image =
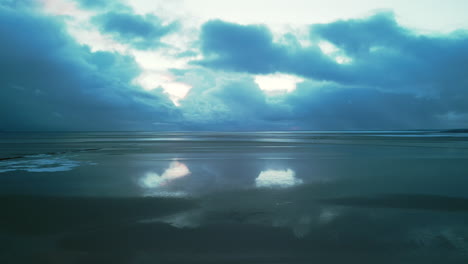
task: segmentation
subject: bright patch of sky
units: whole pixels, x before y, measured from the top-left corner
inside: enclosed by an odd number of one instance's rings
[[[341,50],[331,43],[326,41],[321,41],[317,44],[322,52],[327,55],[334,59],[337,63],[341,64],[345,64],[353,62],[352,61],[352,59],[344,54]]]
[[[157,10],[155,7],[167,7],[164,9],[176,15],[185,15],[189,14],[202,20],[206,20],[215,18],[243,24],[261,23],[266,24],[293,24],[297,25],[319,23],[326,23],[341,19],[346,19],[366,16],[378,10],[390,9],[396,13],[398,21],[406,26],[423,30],[448,31],[468,27],[468,22],[466,18],[466,11],[468,7],[468,2],[464,0],[449,0],[445,1],[433,0],[416,0],[412,1],[402,0],[356,0],[352,1],[334,0],[325,1],[315,0],[278,0],[274,1],[266,0],[239,0],[235,1],[217,0],[187,0],[165,1],[129,0],[128,3],[137,10],[142,11]],[[155,6],[151,10],[148,6]]]
[[[263,75],[255,75],[255,82],[257,83],[261,90],[268,92],[292,92],[296,88],[296,84],[305,80],[301,78],[293,75],[282,74],[276,73],[277,74]]]

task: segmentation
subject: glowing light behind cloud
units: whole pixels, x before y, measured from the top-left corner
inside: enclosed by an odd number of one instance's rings
[[[329,55],[335,53],[340,50],[336,47],[336,46],[329,42],[324,41],[320,41],[318,44],[319,47],[323,53]]]
[[[91,17],[96,14],[94,12],[80,9],[75,2],[63,0],[41,0],[45,11],[52,15],[63,15],[69,18],[66,20],[68,32],[81,44],[89,46],[93,52],[102,51],[118,52],[122,54],[131,54],[143,72],[134,80],[134,84],[140,85],[144,90],[151,90],[159,87],[163,88],[175,105],[179,106],[179,101],[184,98],[192,87],[188,84],[176,81],[174,76],[169,71],[169,69],[185,69],[190,58],[176,58],[175,55],[186,47],[191,40],[184,36],[169,36],[164,38],[164,43],[169,44],[168,47],[177,44],[173,50],[170,48],[161,48],[153,50],[143,51],[134,49],[126,44],[120,43],[109,36],[101,33],[89,22]]]
[[[303,79],[293,75],[282,74],[276,73],[277,74],[263,75],[255,75],[255,81],[260,88],[261,89],[267,92],[275,92],[280,91],[291,92],[296,89],[296,84],[304,81]]]
[[[186,83],[175,81],[175,77],[164,71],[160,72],[154,71],[145,71],[133,81],[141,86],[146,90],[151,90],[159,87],[163,88],[175,105],[178,106],[180,100],[184,98],[188,93],[192,87]]]
[[[295,177],[295,172],[290,169],[285,170],[268,170],[262,171],[259,175],[255,180],[255,185],[259,188],[286,188],[295,186],[303,183],[302,180]]]
[[[173,78],[169,75],[164,73],[165,72],[160,72],[146,71],[148,72],[144,72],[137,77],[134,81],[135,83],[140,85],[141,86],[146,90],[151,90],[156,88],[160,86],[163,87],[163,84],[167,83],[172,81]]]
[[[140,85],[146,90],[151,90],[161,86],[167,94],[169,94],[170,99],[178,106],[180,100],[184,98],[192,87],[188,84],[176,81],[174,76],[167,69],[183,69],[187,67],[188,59],[177,59],[164,55],[162,51],[141,51],[133,50],[132,53],[136,61],[143,70],[142,74],[135,79],[134,82]],[[162,50],[169,53],[171,52],[167,50]]]
[[[318,45],[322,52],[327,55],[334,59],[337,63],[342,64],[347,64],[352,62],[351,58],[343,54],[343,52],[337,47],[331,43],[326,41],[319,41]]]

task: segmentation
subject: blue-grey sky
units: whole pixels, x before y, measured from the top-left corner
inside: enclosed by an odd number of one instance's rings
[[[460,0],[435,1],[431,0],[411,1],[396,0],[316,1],[295,0],[281,1],[252,0],[248,1],[183,0],[167,1],[131,0],[123,1],[83,0],[0,0],[0,131],[136,130],[338,130],[460,128],[468,126],[468,20],[464,11],[468,10],[468,1]]]

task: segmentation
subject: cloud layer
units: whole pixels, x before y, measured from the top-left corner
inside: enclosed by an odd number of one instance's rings
[[[461,126],[466,123],[466,108],[462,102],[468,99],[466,89],[468,82],[464,69],[468,60],[468,35],[462,32],[433,36],[419,35],[398,25],[392,13],[380,13],[368,18],[346,20],[310,26],[310,39],[314,45],[304,46],[291,34],[283,36],[278,42],[274,40],[273,35],[266,26],[252,25],[240,25],[216,20],[207,22],[201,29],[201,50],[205,58],[195,63],[212,69],[253,74],[267,74],[279,72],[293,74],[315,81],[326,81],[319,85],[307,85],[307,81],[292,92],[279,100],[291,110],[285,117],[289,120],[295,120],[302,128],[323,129],[398,129]],[[337,49],[331,55],[323,53],[319,45],[320,41],[330,43]],[[343,56],[350,59],[345,63],[340,63],[335,56]],[[451,113],[459,118],[450,118]]]
[[[399,25],[392,13],[379,13],[369,17],[309,25],[307,35],[300,38],[295,32],[280,34],[274,33],[265,25],[244,25],[218,20],[207,21],[198,28],[194,38],[186,48],[188,64],[171,69],[168,79],[192,88],[176,107],[162,89],[147,91],[136,85],[135,80],[145,68],[135,60],[133,51],[166,52],[164,59],[180,60],[182,34],[189,31],[180,21],[170,22],[163,20],[156,14],[137,14],[128,6],[118,3],[119,9],[101,2],[79,1],[77,6],[92,11],[88,26],[128,47],[125,52],[96,51],[91,47],[79,44],[68,32],[67,17],[45,15],[39,6],[28,8],[25,1],[14,4],[7,2],[0,5],[0,35],[5,41],[0,44],[1,66],[0,83],[2,130],[197,130],[239,130],[310,129],[319,130],[342,129],[403,129],[464,127],[468,124],[467,89],[468,34],[462,30],[447,34],[424,35]],[[269,93],[255,82],[256,76],[276,73],[287,74],[300,77],[305,80],[286,92]],[[169,43],[161,40],[169,36],[173,39]],[[323,49],[323,44],[331,47],[328,51]]]
[[[317,80],[324,80],[340,83],[403,91],[417,91],[423,93],[433,92],[446,87],[441,87],[447,80],[467,81],[463,69],[467,60],[468,48],[468,36],[460,32],[439,36],[431,36],[419,35],[398,25],[392,13],[381,13],[364,19],[354,19],[310,26],[310,40],[325,41],[336,46],[341,54],[350,58],[352,62],[340,64],[322,52],[318,45],[303,47],[293,35],[286,35],[283,42],[275,42],[268,28],[256,25],[238,25],[217,20],[204,23],[201,32],[201,50],[205,57],[199,64],[213,68],[261,74],[280,72],[291,73]]]

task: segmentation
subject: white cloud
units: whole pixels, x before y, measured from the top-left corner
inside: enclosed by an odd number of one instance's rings
[[[76,3],[74,1],[60,0],[41,0],[40,2],[42,3],[45,12],[48,13],[55,15],[61,15],[70,17],[76,19],[85,19],[89,18],[92,14],[92,12],[84,10],[78,8]]]
[[[335,61],[340,64],[348,64],[352,62],[352,59],[349,57],[343,55],[343,56],[340,55],[335,57]]]
[[[166,83],[172,82],[173,80],[173,76],[164,72],[158,71],[148,71],[141,73],[133,82],[141,86],[146,90],[151,90],[156,88],[161,87]]]

